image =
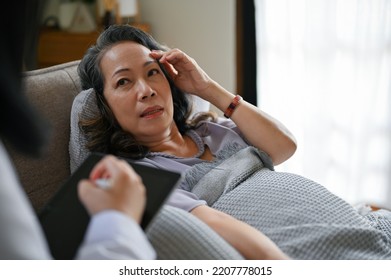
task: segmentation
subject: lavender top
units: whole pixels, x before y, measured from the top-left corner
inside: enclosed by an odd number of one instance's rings
[[[235,123],[230,120],[219,118],[216,123],[207,121],[201,123],[198,127],[187,132],[187,135],[192,138],[197,145],[198,149],[198,153],[192,157],[187,158],[179,157],[160,152],[150,152],[144,159],[138,160],[135,162],[145,165],[152,166],[156,168],[168,170],[177,172],[184,173],[194,165],[206,161],[199,158],[203,155],[206,144],[209,148],[214,157],[227,145],[235,144],[240,147],[247,147],[248,145]],[[182,180],[177,191],[176,189],[168,200],[167,204],[189,211],[200,205],[206,204],[205,200],[200,200],[197,196],[190,192],[186,191],[185,180]]]

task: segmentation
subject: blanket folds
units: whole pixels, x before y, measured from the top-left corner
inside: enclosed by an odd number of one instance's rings
[[[194,166],[186,174],[186,179],[190,190],[206,201],[212,207],[229,214],[249,224],[263,232],[277,244],[286,254],[295,259],[391,259],[391,213],[373,212],[363,216],[352,206],[317,183],[301,176],[295,174],[273,171],[270,159],[263,153],[253,147],[240,148],[227,147],[227,151],[215,161],[211,163],[202,163]]]

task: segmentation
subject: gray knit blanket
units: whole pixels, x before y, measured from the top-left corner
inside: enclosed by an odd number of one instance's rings
[[[219,155],[217,161],[198,164],[191,168],[186,174],[185,179],[188,185],[188,190],[196,194],[214,208],[229,214],[247,223],[260,230],[275,242],[286,254],[295,259],[391,259],[391,213],[387,211],[373,212],[362,215],[352,206],[326,189],[318,183],[294,174],[273,171],[269,157],[252,146],[242,149],[238,147],[228,147],[225,151]]]

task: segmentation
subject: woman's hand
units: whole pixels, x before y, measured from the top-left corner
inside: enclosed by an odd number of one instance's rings
[[[151,53],[151,57],[158,60],[165,68],[173,81],[178,88],[185,92],[196,95],[203,99],[208,92],[208,88],[214,83],[209,77],[199,66],[194,59],[190,57],[180,50],[178,49],[173,49],[166,52],[158,50],[153,50]]]
[[[90,179],[80,181],[78,187],[79,197],[91,215],[98,213],[98,212],[111,209],[119,211],[131,217],[139,223],[145,208],[146,200],[146,191],[140,176],[134,171],[128,163],[113,156],[106,156],[94,167],[90,174]],[[103,189],[96,183],[98,179],[105,179],[108,183],[108,187]]]
[[[294,137],[284,125],[255,106],[243,100],[242,100],[235,110],[231,117],[243,134],[246,139],[254,146],[267,153],[271,158],[274,164],[277,165],[283,162],[293,155],[296,150],[296,141]],[[236,96],[214,81],[200,68],[194,60],[178,49],[174,49],[166,52],[160,51],[151,51],[151,57],[162,63],[175,83],[177,87],[184,91],[198,96],[214,105],[217,108],[224,112]]]

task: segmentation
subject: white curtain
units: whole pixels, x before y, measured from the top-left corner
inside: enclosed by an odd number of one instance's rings
[[[353,204],[370,203],[380,206],[391,208],[391,16],[391,0],[255,0],[257,38],[258,106],[286,124],[298,140],[298,149],[295,155],[285,163],[275,168],[279,171],[294,172],[319,182],[333,192]]]

